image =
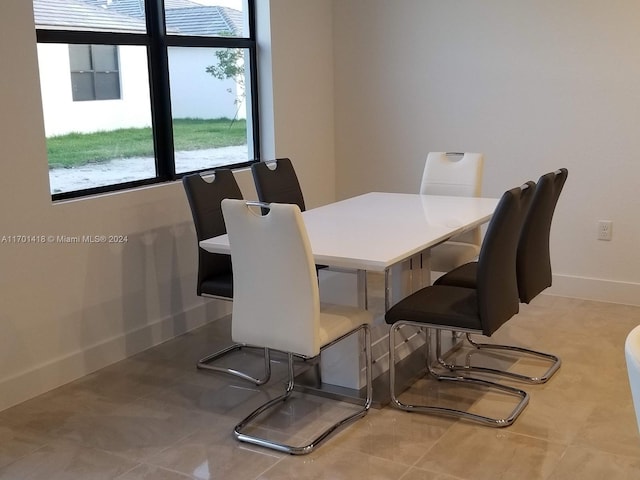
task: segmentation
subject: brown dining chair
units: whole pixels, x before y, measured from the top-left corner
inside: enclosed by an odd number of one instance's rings
[[[301,211],[305,211],[305,204],[303,195],[298,178],[290,158],[281,158],[270,161],[264,161],[251,164],[251,169],[259,201],[267,203],[286,203],[298,205]]]
[[[482,245],[477,265],[477,288],[443,285],[428,286],[417,291],[395,304],[385,315],[386,322],[391,325],[389,340],[390,362],[390,395],[392,405],[403,410],[464,418],[494,427],[504,427],[513,423],[527,405],[530,396],[523,390],[482,379],[448,373],[439,373],[430,362],[431,331],[436,330],[436,342],[439,350],[442,330],[482,334],[490,336],[519,311],[519,302],[516,278],[516,253],[520,231],[533,194],[533,181],[520,187],[512,189],[503,194],[488,226]],[[406,327],[412,327],[427,331],[426,354],[426,365],[428,373],[440,381],[481,387],[488,390],[518,397],[518,403],[508,415],[496,418],[446,406],[409,404],[401,401],[396,393],[396,339],[400,330]]]
[[[198,241],[224,234],[226,230],[221,205],[222,198],[241,199],[243,197],[232,171],[228,169],[219,169],[208,173],[205,178],[199,173],[184,176],[182,180],[191,211]],[[270,377],[270,356],[267,348],[236,343],[199,359],[196,368],[232,375],[259,385],[266,383]],[[198,260],[197,295],[206,297],[232,301],[234,292],[231,259],[230,255],[210,253],[198,246]],[[231,352],[235,352],[245,348],[262,350],[264,354],[264,376],[257,378],[237,369],[219,366],[214,363]]]
[[[561,192],[568,176],[568,169],[563,168],[541,176],[537,183],[531,205],[524,222],[519,238],[516,261],[517,284],[520,301],[527,304],[552,283],[552,275],[549,242],[552,219]],[[523,375],[517,372],[467,365],[448,364],[440,358],[442,365],[452,370],[461,370],[501,375],[525,382],[536,384],[547,382],[561,366],[561,359],[555,355],[516,346],[474,342],[470,335],[466,335],[468,342],[477,349],[509,351],[532,356],[551,362],[549,368],[542,375],[534,376]],[[470,262],[455,269],[436,280],[435,284],[477,288],[478,262]]]
[[[299,181],[293,165],[289,158],[280,158],[273,160],[268,160],[252,164],[251,168],[255,186],[259,201],[266,203],[283,203],[294,204],[298,206],[303,213],[305,210],[305,201]],[[327,265],[316,265],[316,270],[327,268]],[[267,212],[264,208],[262,212]]]

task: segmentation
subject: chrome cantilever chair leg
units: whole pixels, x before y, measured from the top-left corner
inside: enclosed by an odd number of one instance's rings
[[[322,350],[363,329],[365,339],[365,360],[366,396],[361,409],[333,424],[321,433],[309,443],[303,446],[295,446],[243,433],[248,425],[264,412],[285,401],[290,397],[294,389],[294,371],[293,364],[294,354],[288,352],[288,381],[285,393],[269,401],[256,409],[238,424],[234,429],[234,436],[240,441],[257,445],[294,455],[303,455],[311,452],[324,440],[338,429],[364,416],[370,408],[372,400],[371,349],[370,329],[368,324],[346,334],[322,348]]]
[[[200,359],[197,363],[197,368],[231,375],[251,382],[259,386],[264,384],[269,380],[271,375],[270,356],[270,352],[268,348],[259,347],[245,344],[234,344],[228,347]],[[244,348],[259,349],[264,351],[264,376],[261,378],[256,378],[244,372],[231,368],[215,366],[211,364],[229,353],[243,349]]]
[[[227,347],[201,358],[197,361],[196,368],[202,370],[207,370],[234,376],[253,383],[258,386],[267,383],[271,376],[270,355],[269,349],[260,346],[250,345],[242,343],[235,343]],[[264,357],[264,374],[262,378],[256,378],[246,373],[233,368],[216,366],[213,363],[230,353],[242,350],[243,349],[262,350]],[[202,295],[208,298],[212,298],[222,300],[231,301],[230,298],[214,295]]]
[[[426,357],[426,363],[429,374],[440,381],[454,382],[486,388],[520,398],[514,409],[506,416],[502,418],[494,418],[466,411],[440,406],[407,404],[400,401],[395,391],[395,343],[396,332],[402,327],[406,325],[415,327],[424,328],[424,324],[406,321],[393,324],[390,330],[389,338],[390,346],[390,393],[391,403],[399,409],[411,412],[416,412],[461,418],[473,421],[496,428],[507,427],[513,423],[528,404],[529,398],[528,393],[520,389],[494,382],[463,376],[443,375],[435,371],[431,365],[430,360],[431,328],[427,328]],[[438,338],[440,333],[438,328]]]
[[[461,371],[471,373],[483,373],[503,376],[508,377],[521,382],[532,384],[541,384],[546,383],[561,366],[561,359],[555,355],[537,351],[521,347],[509,345],[482,343],[475,342],[468,332],[466,338],[470,345],[479,350],[496,350],[516,352],[522,354],[544,359],[550,361],[551,365],[546,372],[539,376],[529,376],[514,372],[486,367],[474,366],[471,365],[471,353],[467,355],[467,361],[466,365],[451,364],[446,362],[443,358],[441,352],[441,334],[439,331],[436,344],[437,348],[437,359],[440,365],[452,371]]]

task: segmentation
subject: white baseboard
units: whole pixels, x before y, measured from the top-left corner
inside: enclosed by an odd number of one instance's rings
[[[182,314],[163,318],[144,326],[74,352],[46,362],[6,378],[0,380],[0,411],[58,387],[173,338],[214,320],[223,317],[231,312],[231,302],[212,301],[198,304]]]
[[[559,296],[587,299],[590,300],[640,306],[640,283],[635,283],[566,275],[553,275],[553,286],[549,288],[543,293]]]

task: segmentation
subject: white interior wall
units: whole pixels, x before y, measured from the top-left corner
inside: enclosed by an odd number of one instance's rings
[[[290,157],[304,191],[306,207],[310,208],[331,202],[335,197],[334,103],[333,98],[333,33],[332,0],[270,0],[269,2],[257,1],[258,13],[258,33],[262,29],[264,35],[270,35],[271,47],[267,52],[260,46],[259,54],[265,61],[260,65],[261,85],[271,85],[272,98],[262,99],[262,113],[275,116],[275,131],[269,132],[270,125],[260,125],[267,139],[263,143],[262,158]],[[262,24],[265,18],[271,19],[268,27]]]
[[[52,204],[50,194],[31,1],[5,0],[0,3],[0,62],[11,67],[0,76],[0,142],[5,175],[0,176],[0,241],[2,235],[128,235],[127,244],[0,243],[0,405],[2,409],[84,375],[230,312],[230,303],[212,300],[204,301],[195,296],[196,246],[190,213],[180,182]],[[280,52],[274,59],[273,88],[260,88],[264,99],[274,95],[273,110],[265,115],[266,127],[276,138],[263,137],[266,144],[277,145],[276,153],[293,159],[310,206],[333,200],[334,184],[332,111],[331,0],[299,2],[288,0],[272,0],[272,43]],[[245,195],[254,198],[250,174],[246,169],[237,174]],[[304,25],[314,43],[311,52],[297,42]],[[307,98],[311,76],[323,84],[312,101]],[[300,71],[292,79],[280,73],[280,69]],[[260,48],[269,51],[269,39]]]
[[[640,303],[640,261],[634,246],[640,236],[638,182],[640,175],[640,86],[640,3],[632,0],[581,0],[518,2],[507,0],[485,0],[470,2],[448,2],[440,0],[335,0],[334,5],[336,170],[337,196],[341,198],[372,190],[417,192],[427,151],[479,151],[485,154],[484,195],[497,197],[506,189],[562,166],[569,168],[569,177],[557,209],[551,237],[554,285],[548,292],[625,303]],[[613,220],[613,241],[605,242],[596,240],[596,221],[602,219]]]

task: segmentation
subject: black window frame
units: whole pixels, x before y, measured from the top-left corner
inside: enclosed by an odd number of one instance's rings
[[[249,34],[247,37],[180,35],[168,34],[165,25],[164,0],[145,0],[146,33],[131,33],[82,30],[69,30],[36,28],[37,43],[126,45],[146,47],[148,60],[151,114],[155,156],[156,176],[152,178],[52,194],[53,201],[87,196],[117,191],[178,180],[185,175],[199,171],[213,171],[215,168],[175,173],[175,163],[169,78],[168,47],[242,48],[249,52],[249,70],[253,151],[253,158],[243,162],[216,168],[242,168],[260,161],[260,148],[256,26],[255,15],[255,0],[247,0]]]

